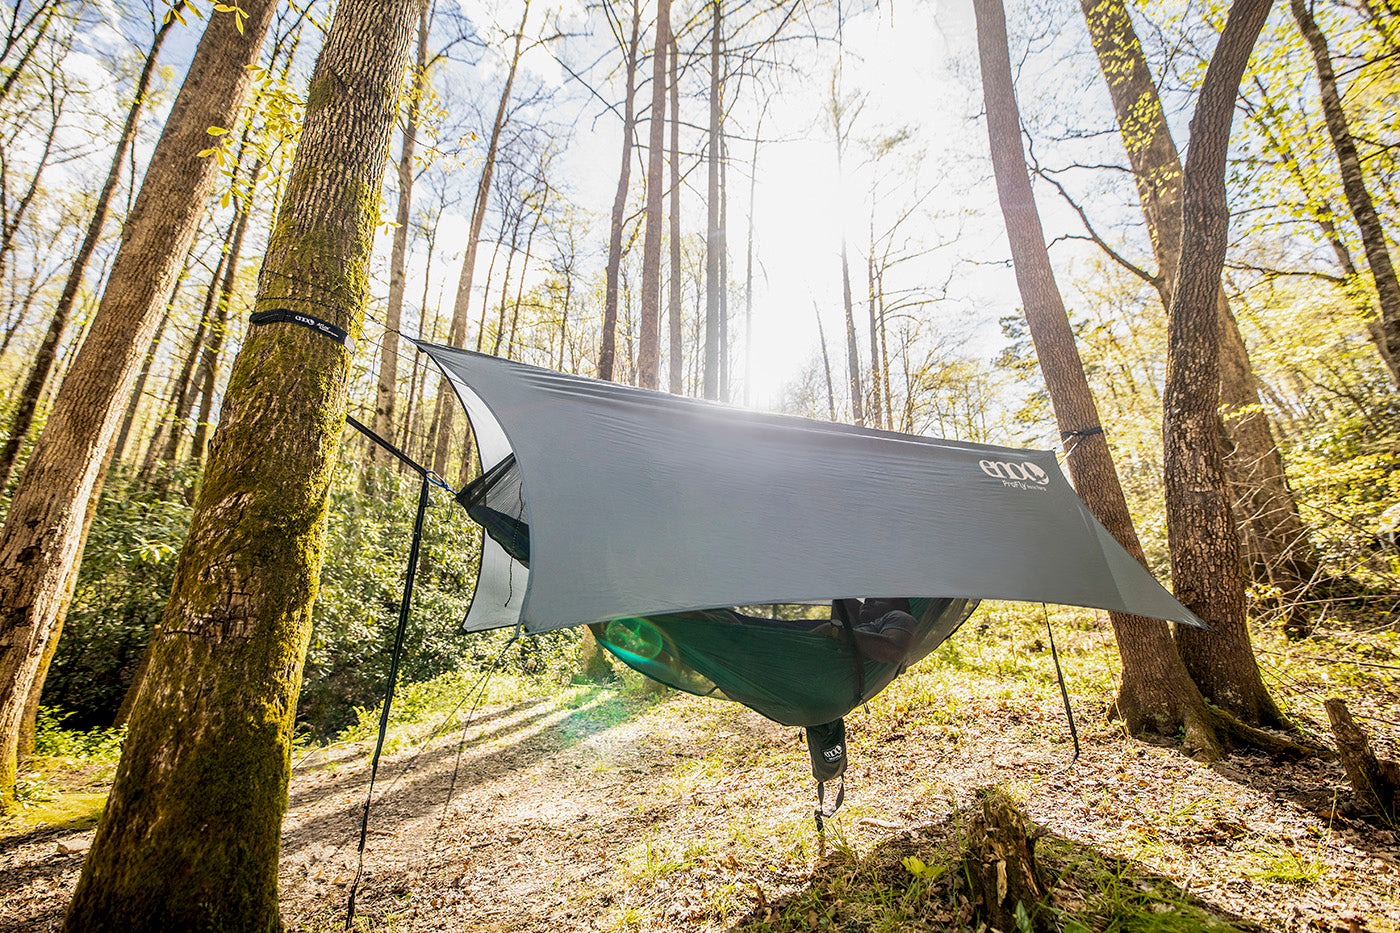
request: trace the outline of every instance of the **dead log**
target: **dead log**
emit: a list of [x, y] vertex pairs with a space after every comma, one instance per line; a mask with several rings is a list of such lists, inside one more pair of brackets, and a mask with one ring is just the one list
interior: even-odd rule
[[1380, 759], [1372, 752], [1367, 736], [1353, 721], [1343, 701], [1336, 697], [1325, 701], [1333, 735], [1348, 778], [1358, 798], [1378, 816], [1387, 822], [1395, 822], [1400, 816], [1400, 765], [1393, 761]]
[[1047, 933], [1055, 928], [1053, 911], [1050, 907], [1050, 887], [1039, 870], [1034, 853], [1035, 834], [1028, 832], [1028, 820], [1005, 794], [995, 788], [984, 788], [978, 791], [981, 811], [972, 821], [963, 858], [964, 874], [972, 886], [972, 898], [978, 917], [991, 929], [1005, 931], [1022, 930], [1024, 921], [1018, 923], [1017, 914], [1020, 909], [1034, 931]]

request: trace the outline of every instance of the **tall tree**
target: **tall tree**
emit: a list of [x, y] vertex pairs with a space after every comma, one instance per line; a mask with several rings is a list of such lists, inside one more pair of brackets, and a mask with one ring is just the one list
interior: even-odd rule
[[720, 356], [723, 350], [720, 344], [721, 315], [720, 291], [723, 286], [720, 276], [720, 258], [726, 248], [725, 233], [720, 222], [720, 175], [721, 141], [720, 124], [722, 108], [723, 77], [721, 67], [723, 0], [711, 0], [712, 13], [709, 97], [707, 202], [705, 333], [703, 363], [703, 394], [706, 399], [718, 400], [720, 389]]
[[683, 390], [683, 356], [681, 284], [681, 238], [679, 130], [678, 45], [672, 34], [669, 52], [670, 133], [669, 169], [670, 173], [669, 204], [669, 278], [668, 301], [669, 333], [669, 391], [673, 394], [681, 394]]
[[670, 0], [656, 0], [657, 19], [653, 56], [652, 97], [649, 121], [648, 163], [646, 205], [646, 229], [643, 247], [643, 265], [640, 322], [638, 384], [646, 388], [658, 388], [660, 361], [660, 282], [663, 209], [663, 180], [665, 115], [667, 84], [667, 50], [670, 45]]
[[[66, 918], [65, 929], [280, 931], [276, 885], [281, 821], [287, 802], [292, 728], [326, 534], [328, 494], [343, 431], [351, 353], [345, 345], [289, 321], [254, 328], [235, 361], [217, 436], [147, 673], [139, 692], [114, 784]], [[361, 336], [382, 176], [418, 7], [416, 0], [341, 0], [313, 73], [301, 137], [259, 279], [257, 310], [287, 309], [333, 323], [353, 339]]]
[[1371, 323], [1372, 336], [1396, 386], [1400, 388], [1400, 285], [1391, 258], [1384, 229], [1365, 182], [1362, 163], [1344, 108], [1327, 40], [1304, 0], [1289, 0], [1292, 14], [1311, 51], [1318, 76], [1322, 107], [1327, 128], [1338, 160], [1342, 185], [1349, 206], [1360, 230], [1364, 250], [1380, 306], [1380, 320]]
[[[501, 137], [522, 52], [524, 37], [529, 15], [530, 1], [524, 0], [519, 28], [515, 32], [512, 52], [482, 165], [458, 282], [449, 334], [449, 345], [459, 347], [465, 344], [470, 301], [478, 246], [488, 205]], [[446, 379], [439, 381], [434, 420], [437, 424], [432, 469], [440, 475], [446, 475], [456, 402]]]
[[[418, 119], [423, 110], [423, 99], [428, 92], [428, 6], [424, 4], [418, 15], [418, 45], [408, 97], [408, 115], [404, 122], [402, 144], [399, 149], [399, 207], [394, 219], [394, 245], [389, 254], [389, 301], [384, 310], [384, 341], [379, 350], [379, 388], [374, 407], [374, 433], [389, 440], [394, 440], [394, 405], [398, 398], [399, 324], [403, 317], [403, 301], [408, 282], [408, 228], [413, 206], [413, 168], [414, 150], [418, 141]], [[377, 461], [389, 455], [376, 444], [370, 451], [370, 458]]]
[[67, 323], [93, 253], [100, 239], [124, 165], [126, 155], [135, 138], [141, 113], [161, 48], [185, 4], [185, 0], [180, 0], [167, 12], [164, 22], [156, 30], [137, 80], [123, 126], [113, 153], [106, 178], [99, 193], [83, 239], [75, 256], [45, 336], [34, 360], [11, 422], [9, 436], [4, 448], [0, 450], [0, 489], [7, 484], [20, 449], [31, 427], [38, 402], [53, 366], [58, 346], [67, 328]]
[[[605, 272], [604, 311], [598, 365], [598, 379], [613, 380], [616, 366], [616, 342], [619, 278], [623, 249], [623, 234], [626, 218], [626, 204], [630, 178], [635, 118], [636, 71], [639, 63], [640, 25], [640, 0], [633, 0], [630, 30], [624, 46], [624, 77], [625, 85], [620, 168], [610, 219], [608, 253]], [[619, 25], [613, 24], [614, 31], [619, 30]], [[617, 38], [622, 41], [620, 30]], [[611, 9], [605, 5], [605, 13]]]
[[208, 145], [208, 128], [232, 126], [246, 96], [253, 66], [277, 5], [273, 0], [243, 0], [237, 11], [212, 14], [148, 167], [90, 331], [53, 403], [49, 419], [18, 482], [0, 537], [0, 807], [13, 800], [19, 722], [45, 646], [67, 609], [91, 505], [142, 358], [218, 173], [217, 160], [191, 157]]
[[[844, 223], [844, 211], [838, 207], [837, 215], [841, 224], [840, 237], [840, 252], [843, 306], [845, 315], [848, 372], [852, 417], [857, 424], [864, 424], [863, 397], [858, 342], [855, 328], [846, 234]], [[844, 153], [852, 125], [864, 106], [864, 100], [858, 96], [843, 96], [840, 87], [840, 66], [832, 74], [828, 115], [832, 127], [836, 150], [838, 185], [838, 200], [842, 197]]]
[[[1230, 448], [1225, 462], [1238, 503], [1237, 516], [1248, 536], [1250, 564], [1256, 579], [1273, 584], [1295, 605], [1299, 592], [1314, 579], [1319, 562], [1287, 482], [1284, 463], [1259, 394], [1247, 350], [1223, 289], [1216, 295], [1221, 339], [1221, 401]], [[1182, 167], [1162, 103], [1124, 0], [1081, 0], [1081, 9], [1113, 103], [1123, 145], [1128, 156], [1158, 268], [1153, 280], [1164, 307], [1168, 309], [1181, 255]]]
[[1225, 183], [1226, 158], [1240, 80], [1273, 0], [1235, 0], [1206, 72], [1190, 126], [1190, 140], [1183, 177], [1183, 217], [1181, 256], [1168, 318], [1168, 368], [1163, 404], [1164, 465], [1167, 521], [1175, 594], [1184, 604], [1217, 629], [1215, 633], [1178, 629], [1177, 644], [1196, 684], [1213, 703], [1248, 723], [1275, 726], [1285, 723], [1262, 682], [1250, 642], [1245, 615], [1245, 588], [1239, 544], [1222, 459], [1222, 429], [1219, 413], [1219, 329], [1218, 296], [1227, 243], [1228, 210]]
[[[1075, 441], [1067, 463], [1076, 490], [1096, 517], [1135, 558], [1143, 562], [1143, 554], [1125, 500], [1048, 257], [1043, 232], [1026, 167], [1001, 0], [974, 0], [984, 99], [996, 184], [1025, 315], [1061, 434]], [[1171, 632], [1164, 622], [1111, 612], [1110, 618], [1124, 668], [1116, 708], [1133, 734], [1184, 735], [1185, 747], [1212, 756], [1222, 751], [1210, 715], [1173, 642]]]

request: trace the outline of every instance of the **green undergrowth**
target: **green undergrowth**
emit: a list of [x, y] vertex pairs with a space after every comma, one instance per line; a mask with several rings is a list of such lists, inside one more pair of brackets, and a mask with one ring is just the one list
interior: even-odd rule
[[115, 771], [125, 734], [125, 729], [102, 729], [76, 730], [64, 728], [63, 723], [69, 714], [49, 707], [40, 707], [36, 720], [35, 752], [22, 764], [16, 783], [17, 810], [10, 817], [0, 822], [0, 836], [13, 835], [39, 828], [87, 829], [95, 824], [105, 804], [107, 787]]

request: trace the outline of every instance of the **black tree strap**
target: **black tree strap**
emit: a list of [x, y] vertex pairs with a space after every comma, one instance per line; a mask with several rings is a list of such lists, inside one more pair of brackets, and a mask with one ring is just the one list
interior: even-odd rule
[[313, 330], [343, 346], [349, 347], [350, 343], [348, 332], [334, 323], [300, 312], [285, 308], [273, 308], [253, 313], [249, 320], [250, 325], [259, 325], [282, 322], [295, 324]]
[[345, 930], [352, 929], [355, 909], [355, 900], [363, 868], [364, 854], [375, 781], [387, 732], [391, 706], [404, 645], [407, 624], [410, 612], [413, 586], [419, 556], [423, 525], [433, 483], [450, 489], [436, 474], [422, 467], [392, 445], [351, 417], [347, 416], [347, 423], [393, 454], [418, 472], [421, 478], [420, 492], [391, 659], [379, 723], [376, 743], [372, 758], [369, 785], [362, 815], [355, 877], [349, 893]]
[[1105, 434], [1104, 429], [1100, 426], [1094, 426], [1083, 430], [1062, 431], [1061, 436], [1063, 440], [1067, 440], [1071, 438], [1076, 438], [1075, 442], [1066, 451], [1065, 455], [1067, 459], [1080, 444], [1089, 437], [1098, 434]]
[[1075, 749], [1071, 764], [1077, 761], [1081, 752], [1079, 739], [1065, 682], [1060, 664], [1046, 605], [1042, 604], [1053, 660], [1056, 668], [1057, 678]]

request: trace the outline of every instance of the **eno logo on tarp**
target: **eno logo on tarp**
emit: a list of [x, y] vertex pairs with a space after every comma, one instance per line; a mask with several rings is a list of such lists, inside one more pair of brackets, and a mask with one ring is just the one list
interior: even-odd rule
[[1046, 472], [1039, 466], [1028, 461], [1019, 462], [993, 461], [984, 459], [979, 461], [979, 466], [983, 473], [992, 478], [1001, 480], [1004, 485], [1025, 489], [1036, 489], [1048, 486], [1050, 479]]

